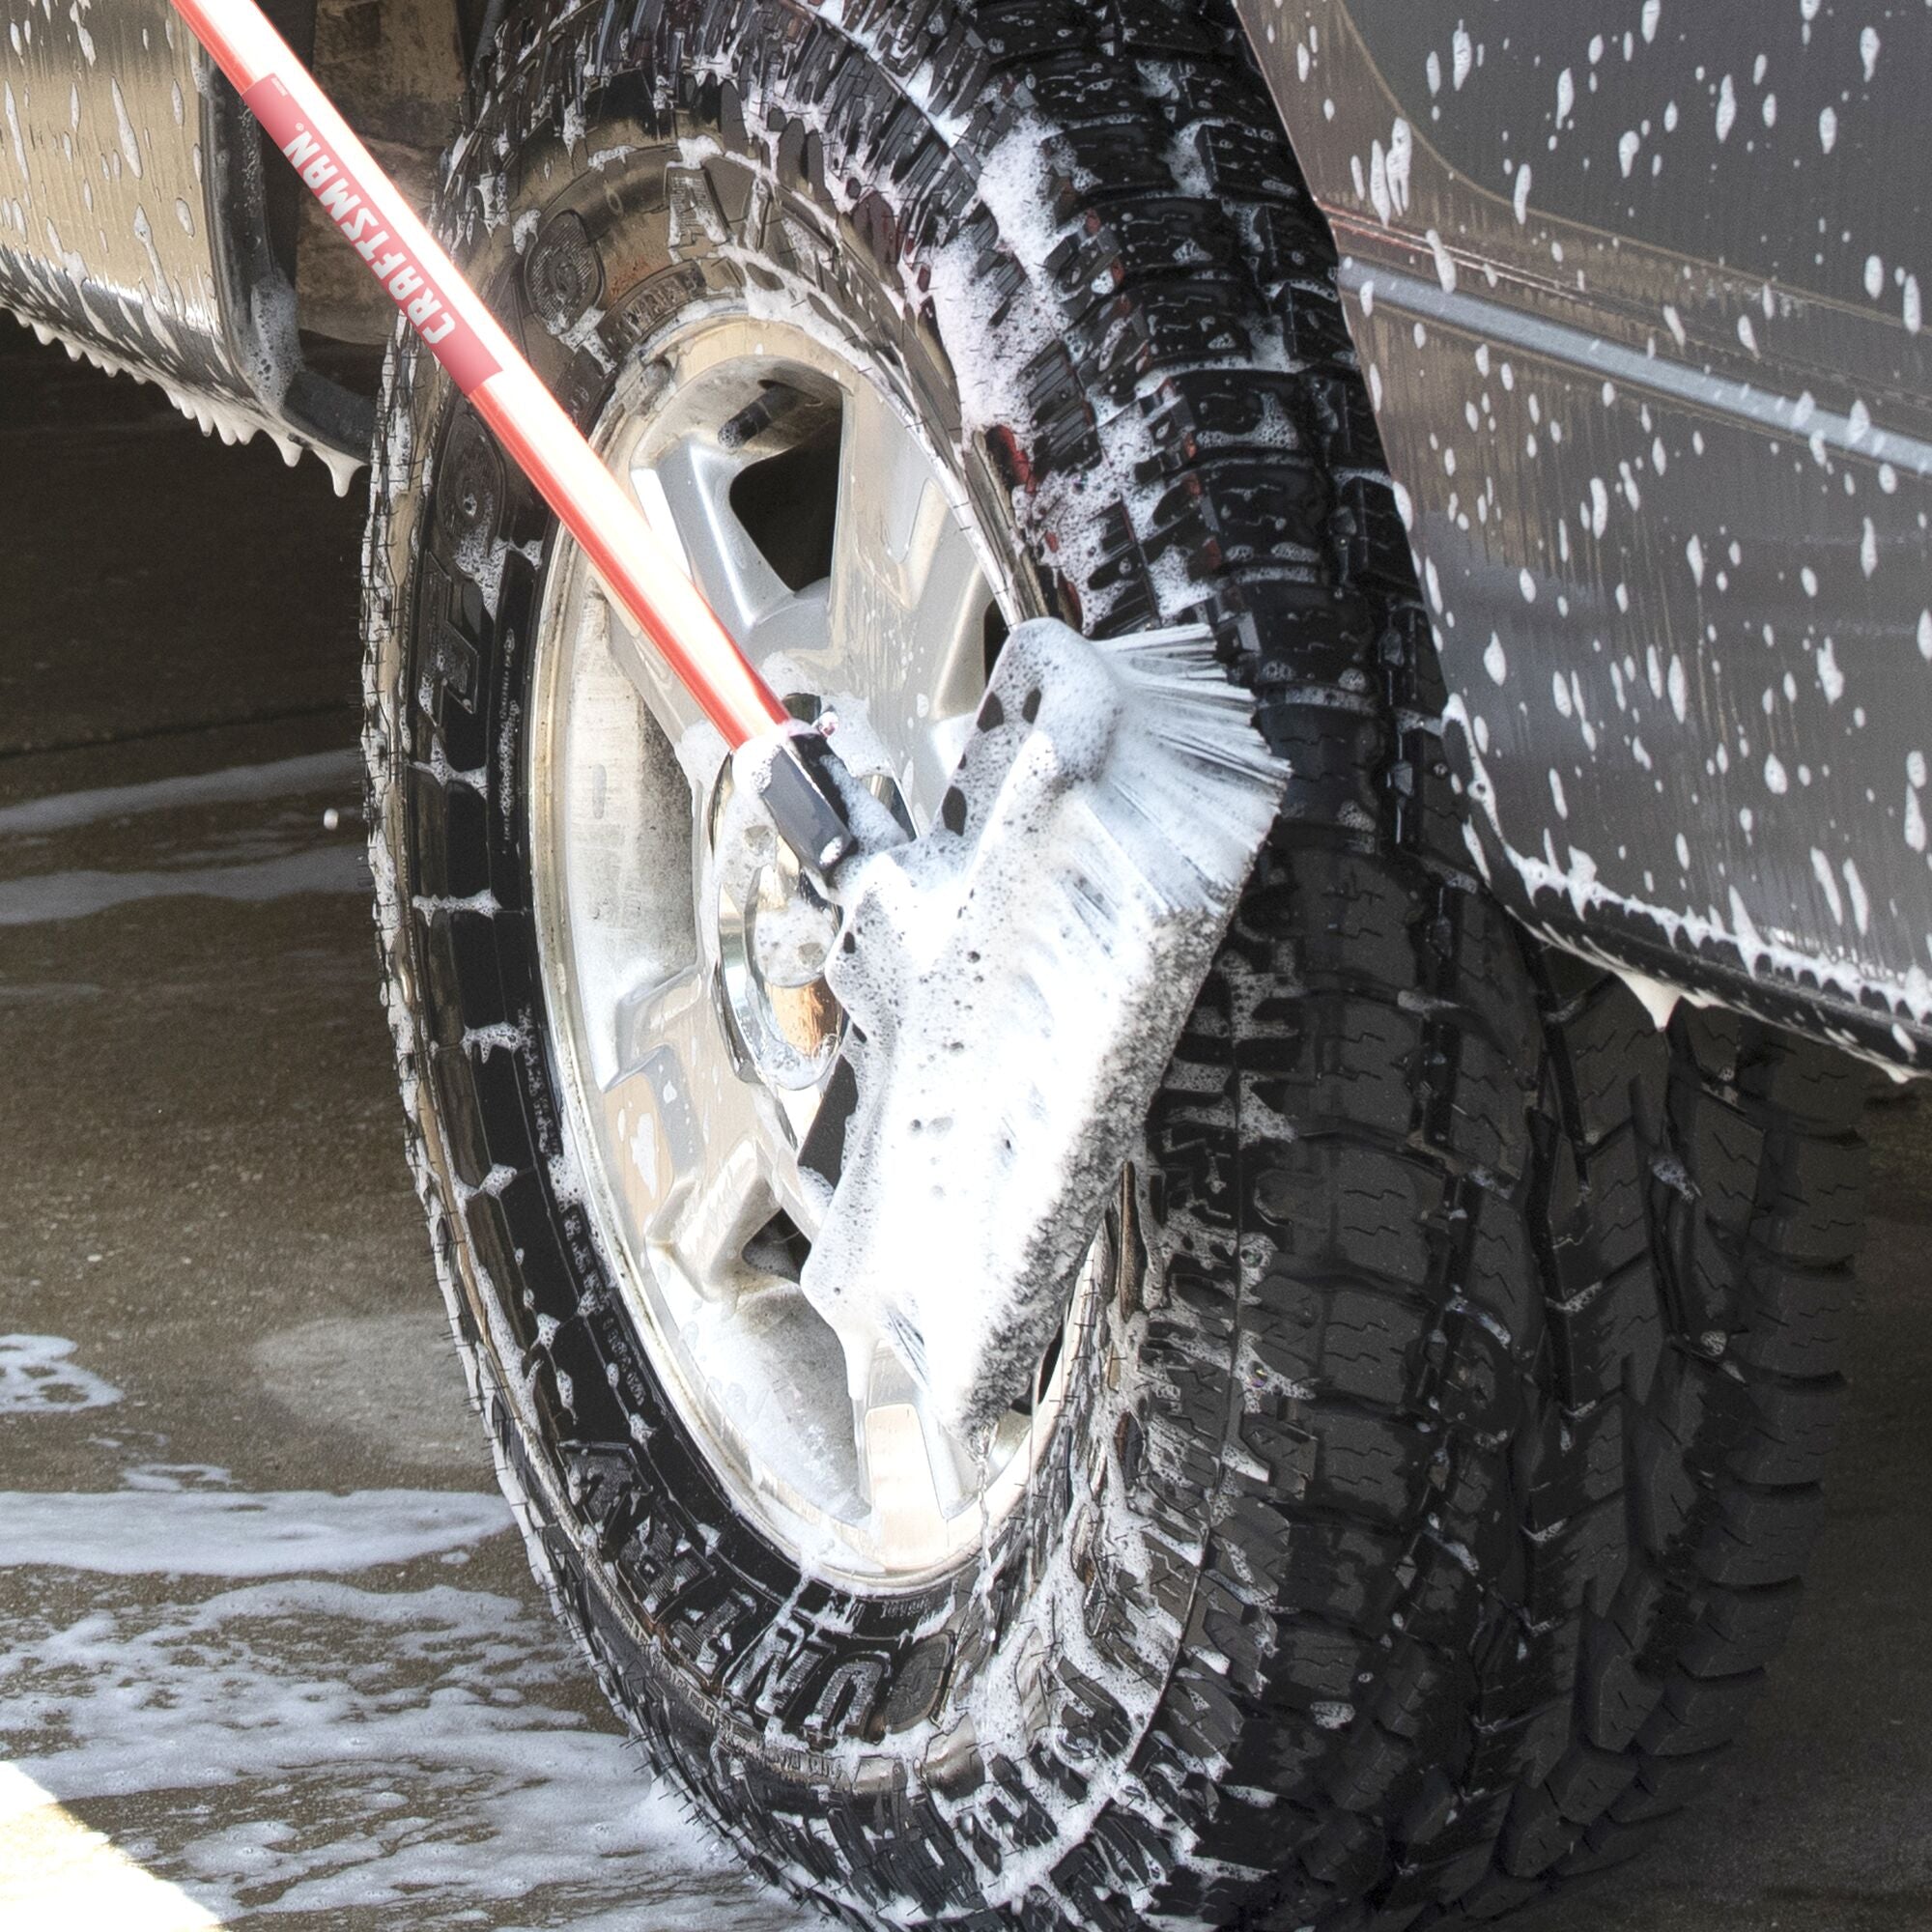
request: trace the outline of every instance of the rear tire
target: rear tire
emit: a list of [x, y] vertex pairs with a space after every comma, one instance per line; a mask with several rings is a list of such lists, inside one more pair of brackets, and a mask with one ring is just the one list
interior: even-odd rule
[[1104, 1236], [1107, 1288], [1071, 1350], [1066, 1401], [1026, 1496], [979, 1553], [935, 1582], [866, 1592], [826, 1580], [746, 1520], [668, 1397], [571, 1174], [530, 909], [529, 653], [556, 529], [412, 339], [398, 343], [385, 389], [368, 560], [368, 713], [378, 917], [413, 1159], [451, 1311], [537, 1570], [647, 1748], [765, 1876], [864, 1925], [1391, 1927], [1498, 1910], [1634, 1845], [1708, 1769], [1781, 1634], [1816, 1508], [1817, 1455], [1835, 1385], [1828, 1328], [1856, 1225], [1855, 1078], [1747, 1023], [1687, 1013], [1662, 1037], [1623, 989], [1531, 948], [1471, 875], [1435, 726], [1442, 703], [1429, 628], [1332, 282], [1333, 254], [1236, 36], [1212, 7], [1055, 0], [810, 8], [672, 4], [515, 18], [444, 185], [443, 226], [554, 388], [587, 428], [648, 329], [721, 288], [808, 307], [879, 344], [956, 461], [982, 534], [1013, 560], [1016, 603], [1111, 633], [1202, 612], [1294, 774], [1285, 808], [1148, 1122], [1146, 1153]]
[[1543, 1214], [1550, 1301], [1551, 1370], [1542, 1427], [1572, 1430], [1602, 1473], [1532, 1500], [1532, 1533], [1559, 1544], [1600, 1534], [1621, 1547], [1614, 1589], [1591, 1604], [1579, 1627], [1570, 1742], [1547, 1776], [1513, 1801], [1488, 1893], [1492, 1899], [1631, 1858], [1719, 1772], [1799, 1606], [1800, 1580], [1823, 1516], [1822, 1480], [1842, 1397], [1840, 1344], [1864, 1216], [1865, 1152], [1859, 1125], [1868, 1075], [1858, 1062], [1735, 1014], [1680, 1008], [1663, 1036], [1622, 983], [1567, 958], [1546, 961], [1546, 1011], [1557, 1043]]

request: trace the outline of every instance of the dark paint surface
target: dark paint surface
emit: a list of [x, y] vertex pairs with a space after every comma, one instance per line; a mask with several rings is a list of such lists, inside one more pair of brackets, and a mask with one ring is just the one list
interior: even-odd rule
[[1932, 1040], [1932, 867], [1927, 852], [1926, 759], [1932, 756], [1932, 337], [1923, 328], [1932, 238], [1919, 124], [1932, 56], [1932, 10], [1901, 0], [1852, 8], [1833, 0], [1615, 0], [1585, 10], [1518, 0], [1240, 0], [1303, 167], [1336, 229], [1350, 310], [1453, 692], [1447, 734], [1490, 879], [1520, 913], [1555, 936], [1887, 1056], [1916, 1060]]
[[[1918, 0], [1806, 8], [1793, 0], [1669, 0], [1646, 34], [1643, 2], [1577, 8], [1534, 0], [1484, 0], [1453, 10], [1410, 0], [1350, 0], [1348, 11], [1370, 56], [1411, 118], [1421, 140], [1460, 174], [1513, 202], [1515, 167], [1532, 165], [1532, 203], [1540, 213], [1794, 290], [1843, 303], [1861, 314], [1874, 306], [1863, 273], [1873, 252], [1888, 266], [1876, 305], [1901, 313], [1905, 274], [1923, 270], [1932, 179], [1922, 162], [1915, 112], [1932, 65], [1932, 14]], [[1473, 66], [1456, 85], [1457, 26], [1468, 31]], [[1846, 195], [1850, 182], [1869, 184], [1876, 192]]]

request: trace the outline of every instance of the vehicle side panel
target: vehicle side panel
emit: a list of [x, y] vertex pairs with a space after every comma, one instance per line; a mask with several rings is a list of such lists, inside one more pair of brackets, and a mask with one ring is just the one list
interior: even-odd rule
[[260, 143], [231, 91], [213, 81], [208, 63], [166, 0], [94, 0], [94, 4], [44, 10], [31, 0], [0, 0], [7, 31], [0, 47], [0, 306], [108, 366], [160, 381], [185, 410], [231, 437], [268, 428], [288, 445], [343, 446], [347, 439], [325, 419], [328, 398], [289, 393], [302, 380], [293, 292], [269, 252]]
[[1447, 741], [1471, 803], [1470, 835], [1498, 892], [1537, 926], [1668, 982], [1794, 1020], [1893, 1059], [1917, 1060], [1932, 1043], [1932, 864], [1927, 848], [1932, 722], [1932, 338], [1922, 325], [1932, 283], [1932, 191], [1918, 128], [1932, 62], [1932, 11], [1913, 0], [1848, 10], [1834, 0], [1614, 0], [1584, 11], [1524, 0], [1240, 0], [1241, 11], [1307, 176], [1334, 225], [1353, 329], [1433, 613], [1450, 692]]

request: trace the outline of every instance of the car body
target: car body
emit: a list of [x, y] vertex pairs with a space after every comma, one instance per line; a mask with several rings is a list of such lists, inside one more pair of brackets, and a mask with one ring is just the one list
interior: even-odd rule
[[[1445, 740], [1479, 867], [1511, 910], [1555, 943], [1616, 964], [1660, 1014], [1678, 997], [1735, 1006], [1906, 1069], [1932, 1054], [1932, 864], [1926, 825], [1932, 661], [1932, 339], [1922, 327], [1932, 225], [1912, 101], [1932, 62], [1932, 11], [1901, 0], [1854, 12], [1822, 0], [1619, 0], [1582, 13], [1529, 0], [1238, 0], [1239, 16], [1340, 256], [1339, 281], [1435, 631], [1446, 687]], [[376, 340], [389, 321], [309, 224], [305, 202], [161, 0], [101, 0], [84, 12], [15, 9], [0, 60], [9, 138], [0, 147], [0, 303], [101, 362], [157, 381], [210, 426], [316, 450], [343, 475], [367, 453], [368, 400], [311, 366], [319, 339]], [[439, 0], [270, 8], [384, 160], [425, 187], [490, 17]]]

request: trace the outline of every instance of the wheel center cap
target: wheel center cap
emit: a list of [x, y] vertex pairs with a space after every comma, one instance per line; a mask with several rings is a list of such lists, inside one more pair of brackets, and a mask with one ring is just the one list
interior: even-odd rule
[[838, 927], [838, 909], [824, 902], [761, 813], [735, 799], [727, 766], [710, 814], [713, 837], [711, 890], [704, 895], [728, 1015], [738, 1045], [761, 1080], [790, 1092], [811, 1087], [821, 1079], [839, 1042], [844, 1016], [823, 975]]

